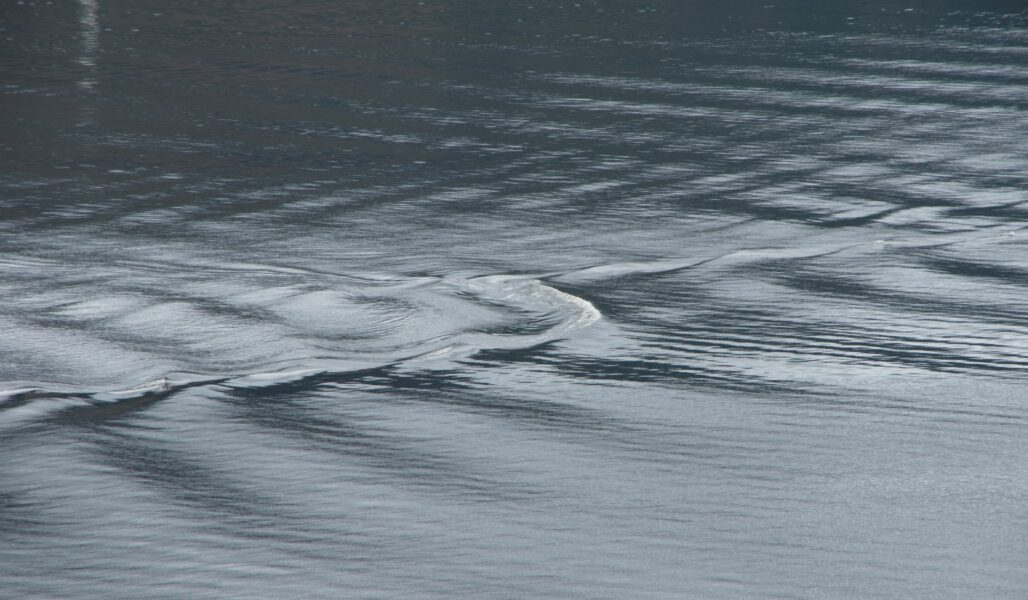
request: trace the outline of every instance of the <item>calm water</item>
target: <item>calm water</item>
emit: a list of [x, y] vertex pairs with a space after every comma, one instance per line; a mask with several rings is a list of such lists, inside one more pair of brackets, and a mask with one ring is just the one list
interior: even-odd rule
[[327, 0], [5, 2], [0, 11], [0, 598], [804, 598], [1028, 598], [1028, 12], [1023, 1], [818, 2], [806, 0], [504, 2]]

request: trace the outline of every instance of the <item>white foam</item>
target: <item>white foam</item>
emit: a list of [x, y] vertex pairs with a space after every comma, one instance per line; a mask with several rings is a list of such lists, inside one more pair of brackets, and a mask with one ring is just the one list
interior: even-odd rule
[[464, 343], [480, 349], [525, 348], [568, 337], [574, 332], [589, 326], [602, 318], [600, 311], [589, 301], [546, 285], [539, 280], [521, 276], [498, 275], [473, 278], [455, 283], [464, 290], [473, 293], [484, 300], [506, 304], [517, 310], [546, 317], [551, 315], [558, 321], [540, 334], [508, 334], [470, 333], [460, 337]]

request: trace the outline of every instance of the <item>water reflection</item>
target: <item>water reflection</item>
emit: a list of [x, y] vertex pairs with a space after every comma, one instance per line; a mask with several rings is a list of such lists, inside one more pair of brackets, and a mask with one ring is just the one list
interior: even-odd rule
[[80, 88], [90, 90], [96, 86], [96, 55], [99, 48], [99, 0], [79, 0], [79, 19], [81, 43], [81, 50], [77, 63], [86, 69], [77, 83]]

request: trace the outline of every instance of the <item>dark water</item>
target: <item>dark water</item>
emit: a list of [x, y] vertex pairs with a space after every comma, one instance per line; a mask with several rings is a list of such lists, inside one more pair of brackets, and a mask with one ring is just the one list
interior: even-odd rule
[[0, 598], [1026, 598], [1028, 591], [1028, 14], [1024, 2], [620, 1], [138, 1], [5, 2], [0, 15]]

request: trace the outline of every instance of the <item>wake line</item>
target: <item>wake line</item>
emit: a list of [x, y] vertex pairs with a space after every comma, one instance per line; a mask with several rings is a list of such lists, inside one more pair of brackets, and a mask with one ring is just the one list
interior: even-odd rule
[[[539, 276], [540, 279], [571, 283], [584, 283], [635, 275], [668, 273], [711, 264], [718, 265], [744, 264], [769, 260], [788, 260], [818, 258], [854, 249], [879, 250], [883, 247], [914, 248], [928, 248], [978, 242], [998, 242], [1021, 241], [1023, 233], [1028, 230], [1028, 226], [1012, 228], [1008, 225], [999, 225], [981, 230], [925, 236], [914, 239], [902, 238], [800, 247], [772, 247], [744, 248], [725, 253], [702, 257], [682, 258], [602, 264], [561, 272], [554, 272]], [[1024, 204], [1017, 201], [1011, 205]]]
[[556, 281], [572, 283], [582, 283], [627, 276], [646, 274], [664, 274], [714, 263], [746, 263], [770, 260], [781, 260], [822, 257], [840, 252], [851, 248], [869, 245], [860, 243], [852, 244], [820, 246], [806, 248], [763, 248], [745, 249], [699, 258], [684, 258], [604, 264], [558, 273], [549, 274], [546, 278]]
[[480, 331], [456, 332], [422, 342], [402, 356], [377, 360], [355, 360], [342, 357], [307, 360], [304, 364], [290, 364], [279, 370], [233, 375], [212, 375], [175, 373], [129, 388], [113, 390], [76, 390], [23, 387], [0, 391], [0, 431], [67, 409], [128, 401], [144, 398], [162, 399], [186, 388], [215, 385], [248, 389], [268, 387], [329, 376], [349, 374], [442, 359], [455, 360], [484, 350], [503, 349], [525, 349], [566, 338], [602, 319], [600, 311], [589, 301], [547, 285], [535, 278], [517, 275], [492, 275], [472, 277], [409, 278], [420, 286], [433, 285], [456, 290], [485, 303], [502, 306], [516, 313], [525, 313], [549, 324], [544, 331], [533, 333], [492, 333]]
[[[343, 356], [311, 357], [282, 363], [282, 368], [241, 374], [223, 373], [167, 373], [165, 377], [127, 388], [101, 391], [21, 386], [17, 389], [0, 390], [0, 415], [23, 410], [27, 404], [44, 398], [62, 403], [100, 403], [117, 402], [148, 396], [170, 395], [183, 388], [207, 385], [224, 385], [241, 388], [258, 388], [305, 380], [326, 375], [339, 375], [443, 359], [453, 361], [486, 350], [526, 349], [569, 337], [603, 319], [601, 312], [590, 301], [550, 286], [547, 282], [588, 283], [625, 276], [667, 273], [709, 264], [733, 264], [764, 260], [810, 258], [844, 251], [854, 244], [801, 248], [760, 248], [739, 250], [713, 256], [602, 264], [564, 271], [532, 274], [460, 275], [406, 277], [385, 275], [370, 278], [331, 273], [354, 280], [365, 280], [376, 287], [384, 284], [396, 288], [448, 288], [482, 303], [500, 307], [547, 325], [542, 331], [526, 333], [503, 333], [483, 331], [456, 331], [418, 342], [401, 355], [355, 358]], [[327, 275], [304, 270], [275, 266], [273, 270], [282, 270], [295, 274]], [[268, 270], [268, 265], [253, 265], [251, 269]]]
[[[355, 357], [346, 355], [298, 358], [280, 362], [281, 368], [266, 364], [264, 370], [242, 374], [234, 373], [169, 372], [164, 377], [141, 384], [113, 390], [84, 390], [55, 385], [10, 382], [11, 389], [0, 389], [0, 429], [6, 428], [17, 414], [39, 413], [43, 403], [59, 410], [61, 406], [118, 402], [145, 397], [164, 397], [187, 387], [219, 385], [241, 388], [260, 388], [323, 377], [440, 360], [455, 361], [483, 350], [502, 349], [525, 349], [571, 337], [602, 319], [600, 311], [589, 301], [551, 286], [548, 282], [581, 284], [628, 276], [664, 274], [707, 265], [731, 267], [767, 260], [788, 260], [816, 258], [856, 248], [879, 252], [890, 248], [931, 247], [968, 243], [1021, 242], [1025, 227], [1011, 229], [1007, 226], [969, 232], [842, 244], [817, 245], [795, 248], [751, 248], [704, 256], [601, 264], [563, 271], [529, 274], [418, 276], [405, 277], [384, 274], [371, 277], [351, 276], [339, 273], [325, 273], [275, 266], [272, 270], [315, 276], [340, 276], [378, 288], [384, 286], [396, 289], [449, 289], [480, 303], [498, 307], [522, 318], [522, 324], [544, 324], [544, 330], [521, 333], [463, 330], [426, 337], [390, 355], [371, 353]], [[267, 265], [253, 265], [252, 269], [269, 270]], [[0, 261], [0, 269], [11, 268], [10, 264]]]
[[[364, 277], [335, 273], [321, 273], [289, 267], [254, 265], [249, 269], [281, 271], [299, 275], [340, 276], [378, 288], [383, 285], [396, 289], [439, 289], [446, 296], [461, 296], [516, 316], [522, 326], [543, 326], [541, 330], [523, 332], [454, 330], [434, 336], [426, 336], [404, 348], [383, 355], [371, 352], [361, 356], [336, 355], [293, 359], [250, 373], [204, 373], [168, 372], [164, 377], [138, 385], [112, 390], [78, 390], [59, 387], [21, 385], [14, 389], [0, 390], [0, 429], [17, 413], [38, 413], [45, 403], [59, 410], [62, 406], [118, 402], [145, 397], [165, 397], [187, 387], [219, 385], [240, 388], [260, 388], [330, 376], [443, 360], [451, 362], [487, 350], [527, 349], [573, 336], [603, 319], [601, 312], [586, 299], [558, 289], [549, 283], [584, 284], [627, 276], [664, 274], [708, 265], [731, 268], [759, 261], [811, 259], [861, 247], [876, 252], [890, 247], [931, 246], [959, 243], [1014, 240], [1022, 230], [998, 229], [918, 238], [786, 248], [750, 248], [704, 256], [601, 264], [562, 271], [528, 274], [417, 276], [408, 277], [387, 275]], [[454, 325], [459, 327], [461, 315], [446, 314], [444, 318], [455, 318]]]

